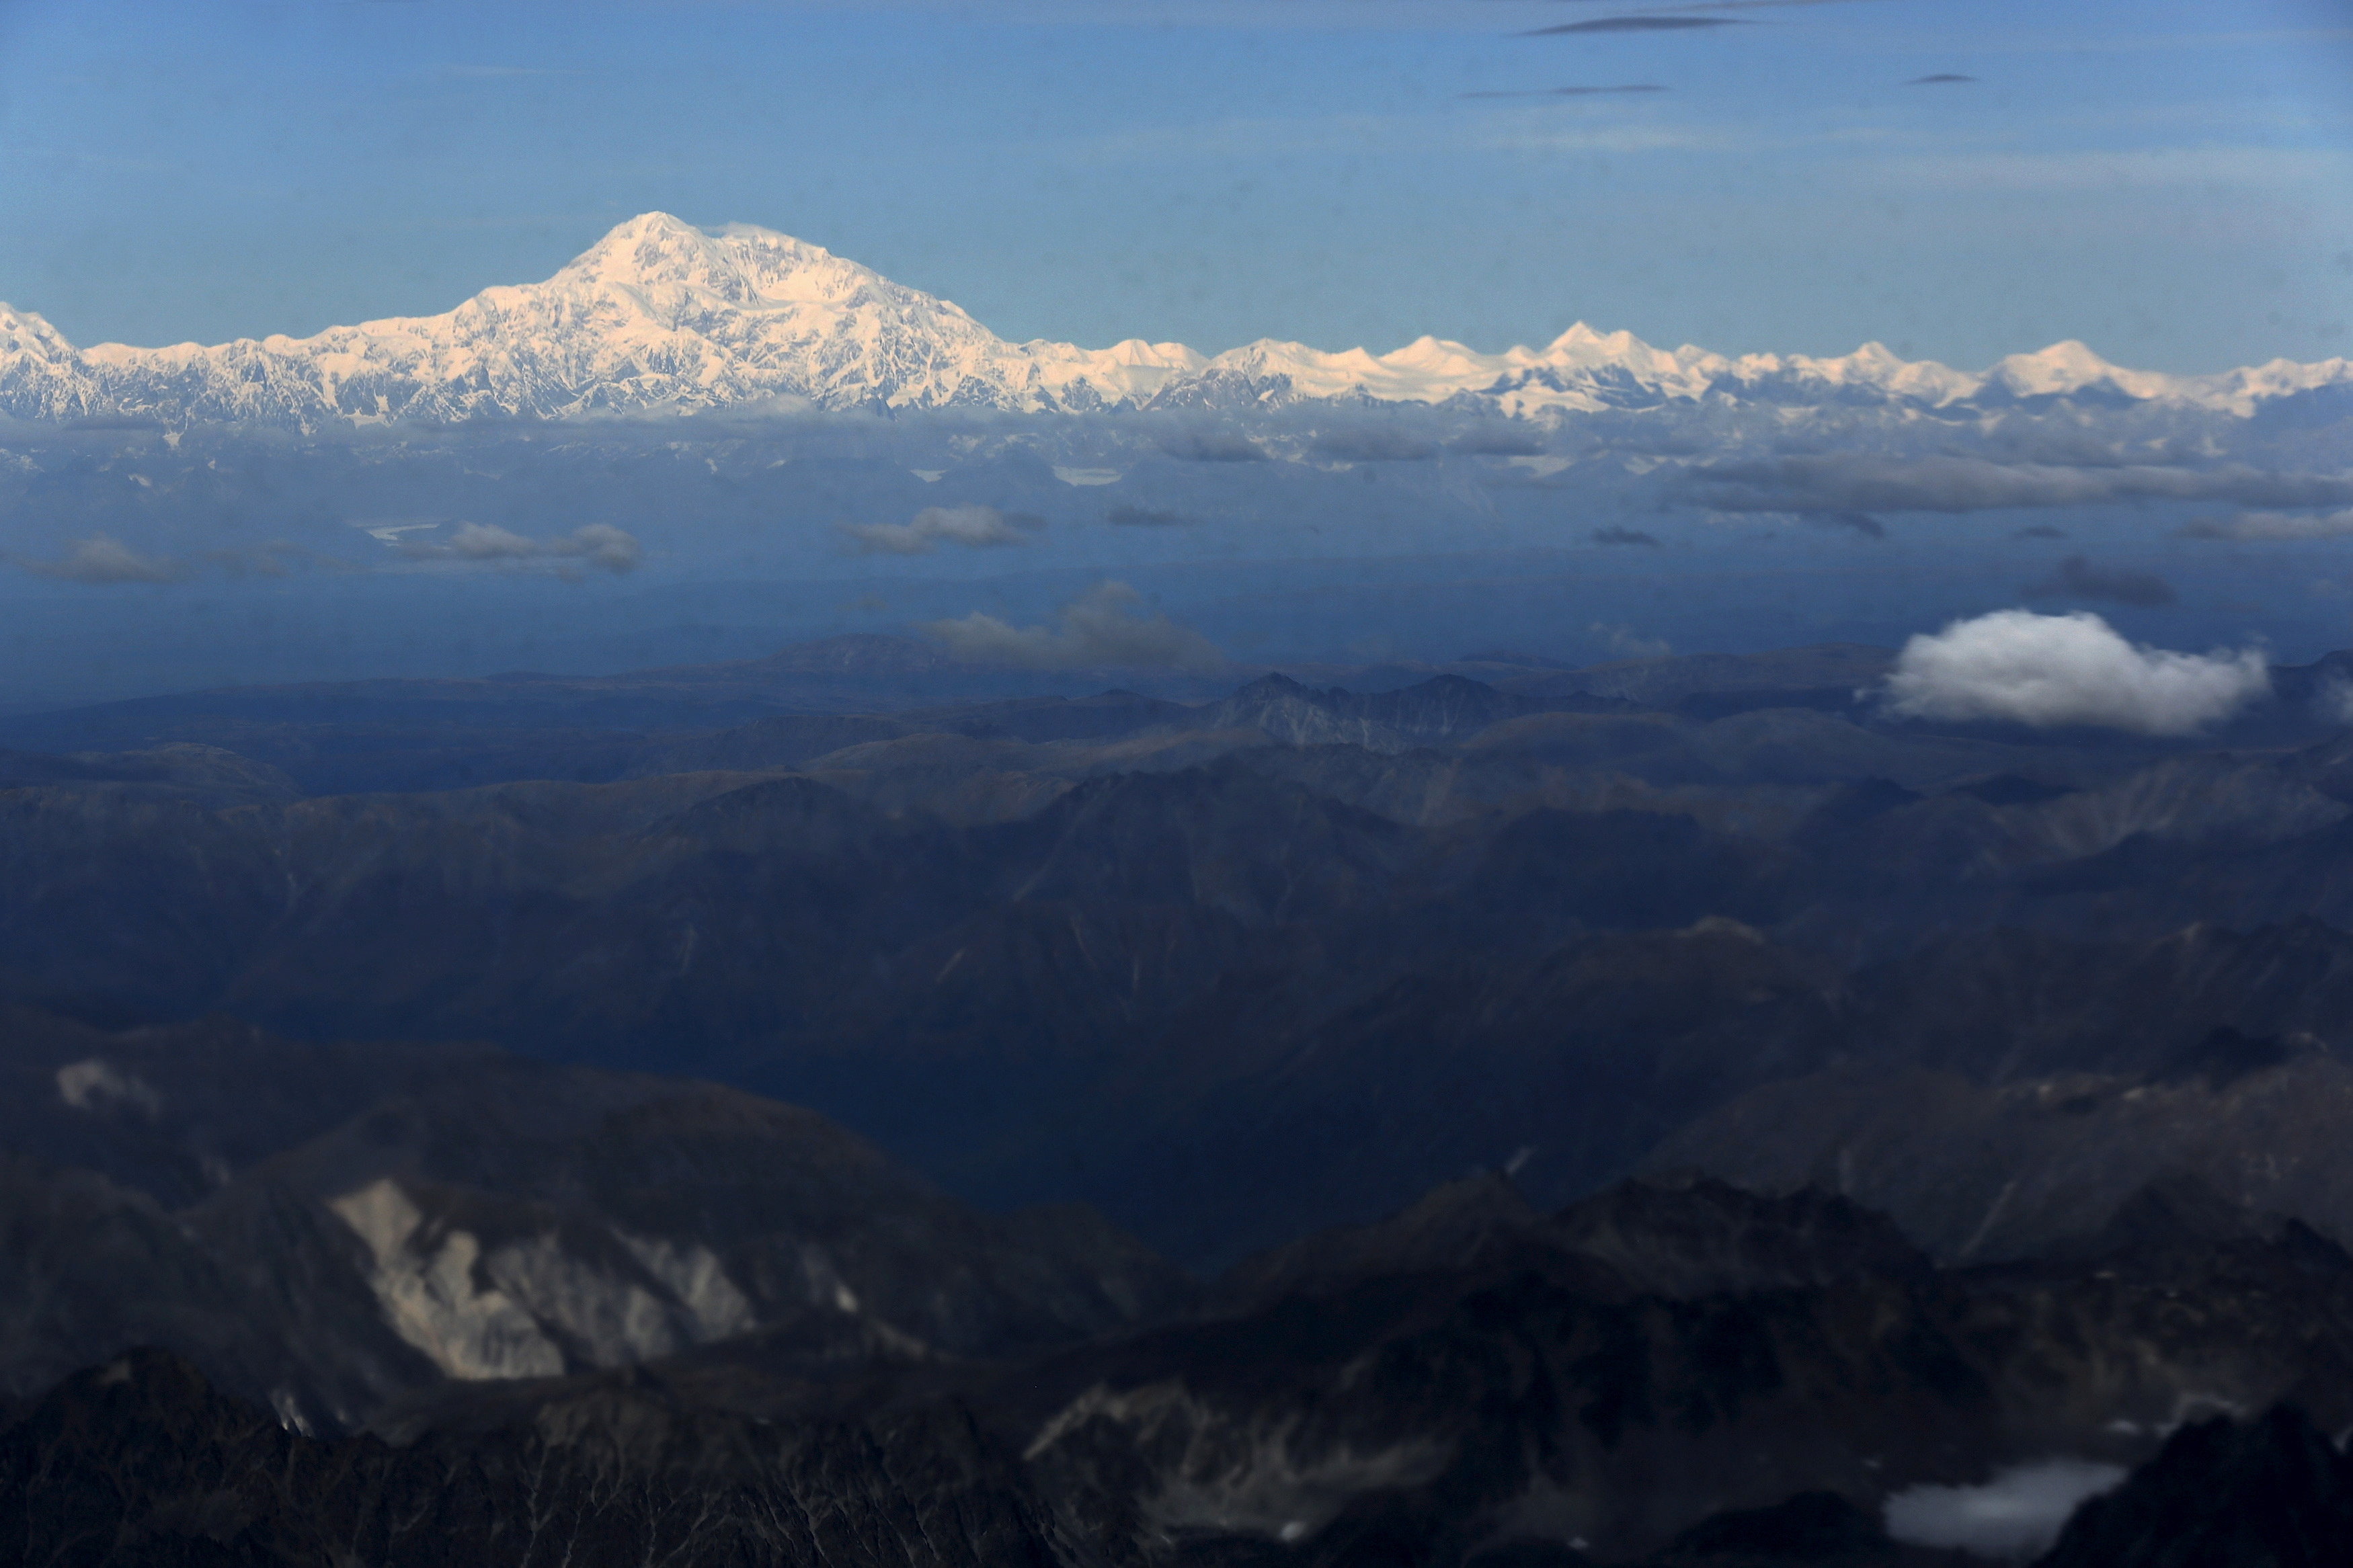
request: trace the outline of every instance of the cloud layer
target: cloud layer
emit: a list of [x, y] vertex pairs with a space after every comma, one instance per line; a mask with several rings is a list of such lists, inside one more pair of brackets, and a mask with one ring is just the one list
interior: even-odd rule
[[1046, 520], [1028, 513], [1007, 513], [990, 506], [925, 507], [908, 523], [843, 524], [840, 531], [860, 552], [912, 555], [931, 553], [944, 542], [971, 549], [1024, 545], [1032, 542], [1035, 532], [1046, 527]]
[[2042, 727], [2084, 725], [2155, 735], [2187, 735], [2225, 718], [2271, 689], [2265, 658], [2256, 648], [2193, 655], [2132, 645], [2095, 614], [2043, 615], [2025, 610], [2007, 610], [1950, 624], [1938, 633], [1911, 637], [1884, 687], [1889, 710], [1906, 716], [1946, 721], [1997, 721]]
[[1124, 582], [1103, 581], [1059, 610], [1057, 626], [1017, 627], [978, 611], [959, 619], [930, 623], [924, 629], [965, 661], [1040, 669], [1063, 669], [1104, 667], [1150, 667], [1215, 670], [1228, 662], [1223, 653], [1201, 635], [1160, 615], [1139, 616], [1140, 595]]

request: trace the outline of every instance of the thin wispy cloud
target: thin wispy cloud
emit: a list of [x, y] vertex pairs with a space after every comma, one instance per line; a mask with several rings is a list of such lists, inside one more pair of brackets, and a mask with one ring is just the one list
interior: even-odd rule
[[1802, 520], [1812, 526], [1836, 530], [1845, 530], [1865, 538], [1879, 540], [1886, 537], [1886, 528], [1878, 519], [1867, 512], [1854, 510], [1835, 510], [1800, 513]]
[[1975, 77], [1957, 73], [1942, 72], [1926, 75], [1911, 79], [1904, 85], [1914, 86], [1973, 83], [1978, 79]]
[[185, 562], [144, 554], [102, 532], [75, 542], [65, 555], [53, 559], [0, 556], [27, 574], [51, 580], [97, 585], [140, 583], [155, 584], [180, 582], [191, 574]]
[[2353, 154], [2338, 149], [2261, 146], [2195, 146], [2046, 153], [1957, 153], [1942, 156], [1887, 159], [1873, 172], [1883, 181], [1910, 188], [2029, 191], [2153, 189], [2187, 186], [2222, 187], [2306, 185], [2340, 187], [2353, 177]]
[[[1683, 4], [1649, 6], [1629, 14], [1635, 16], [1671, 16], [1684, 14], [1771, 9], [1807, 8], [1826, 5], [1868, 3], [1868, 0], [1689, 0]], [[1568, 0], [1573, 4], [1597, 4], [1601, 0]]]
[[565, 535], [539, 538], [523, 536], [501, 526], [468, 521], [448, 535], [405, 537], [412, 530], [396, 529], [385, 542], [411, 561], [471, 567], [548, 565], [567, 575], [586, 567], [617, 574], [632, 573], [643, 563], [642, 544], [629, 532], [608, 524], [587, 524]]
[[1606, 17], [1525, 30], [1519, 37], [1535, 37], [1668, 32], [1709, 29], [1748, 24], [1743, 18], [1712, 16], [1662, 15], [1654, 14]]
[[2013, 53], [2126, 53], [2158, 50], [2261, 47], [2353, 41], [2353, 27], [2308, 28], [2149, 35], [2128, 34], [2014, 37], [2003, 39], [1971, 39], [1971, 47]]
[[2179, 531], [2184, 537], [2253, 541], [2305, 541], [2342, 538], [2353, 534], [2353, 508], [2325, 513], [2294, 513], [2276, 511], [2253, 511], [2242, 513], [2226, 522], [2209, 521], [2194, 522]]
[[913, 555], [933, 553], [942, 543], [973, 549], [1028, 545], [1048, 523], [1042, 517], [984, 506], [925, 507], [909, 523], [843, 523], [839, 531], [858, 553]]
[[573, 76], [579, 73], [568, 68], [496, 64], [445, 63], [437, 68], [438, 74], [448, 78], [466, 79], [497, 79]]
[[2081, 554], [2067, 556], [2049, 577], [2021, 587], [2021, 596], [2031, 599], [2053, 598], [2103, 601], [2140, 607], [2168, 606], [2178, 602], [2178, 594], [2169, 583], [2154, 574], [2138, 569], [2096, 565]]
[[957, 657], [969, 662], [1041, 669], [1071, 669], [1105, 667], [1155, 667], [1208, 670], [1226, 666], [1226, 655], [1199, 633], [1160, 614], [1142, 614], [1142, 595], [1124, 582], [1101, 582], [1060, 608], [1054, 624], [1017, 626], [978, 611], [959, 619], [933, 622], [923, 628]]
[[1502, 99], [1559, 98], [1659, 93], [1670, 90], [1664, 85], [1642, 83], [1616, 85], [1567, 86], [1546, 89], [1480, 90], [1462, 93], [1464, 99]]

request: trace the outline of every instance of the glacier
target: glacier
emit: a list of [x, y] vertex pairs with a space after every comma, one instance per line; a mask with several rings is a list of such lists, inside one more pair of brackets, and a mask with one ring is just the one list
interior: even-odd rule
[[2090, 396], [2249, 416], [2269, 400], [2353, 382], [2353, 361], [2275, 362], [2200, 376], [2119, 368], [2075, 341], [2007, 357], [1981, 374], [1901, 357], [1876, 342], [1835, 358], [1765, 354], [1728, 357], [1689, 345], [1669, 350], [1578, 323], [1546, 346], [1487, 353], [1428, 335], [1384, 355], [1264, 340], [1210, 356], [1178, 343], [1127, 341], [1104, 349], [1000, 339], [963, 310], [796, 237], [745, 224], [705, 231], [662, 212], [629, 218], [544, 282], [487, 289], [444, 315], [370, 321], [299, 339], [280, 335], [213, 345], [76, 347], [37, 314], [0, 304], [0, 416], [41, 423], [129, 419], [165, 426], [254, 426], [311, 432], [379, 425], [571, 419], [766, 406], [781, 412], [935, 409], [1073, 414], [1152, 408], [1247, 408], [1335, 400], [1459, 405], [1523, 418], [1727, 402], [1939, 409]]

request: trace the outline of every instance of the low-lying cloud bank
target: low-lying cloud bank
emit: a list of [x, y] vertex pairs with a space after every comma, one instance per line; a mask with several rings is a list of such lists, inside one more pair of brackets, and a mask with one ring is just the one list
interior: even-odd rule
[[619, 574], [635, 571], [642, 563], [643, 551], [639, 542], [626, 531], [608, 524], [587, 524], [568, 534], [533, 540], [497, 525], [465, 521], [445, 538], [399, 537], [396, 548], [411, 559], [483, 564], [545, 563], [589, 567]]
[[2335, 475], [2269, 471], [2233, 464], [2206, 469], [2158, 465], [2080, 466], [2001, 462], [1968, 455], [1906, 457], [1820, 454], [1701, 466], [1691, 477], [1706, 489], [1708, 505], [1728, 511], [1781, 510], [1822, 513], [1890, 511], [1962, 513], [1989, 510], [2094, 505], [2132, 500], [2214, 500], [2257, 508], [2337, 506], [2353, 500], [2353, 479]]
[[923, 628], [966, 661], [1039, 669], [1135, 667], [1217, 669], [1229, 663], [1223, 653], [1200, 634], [1161, 615], [1137, 615], [1141, 595], [1125, 583], [1106, 580], [1060, 608], [1057, 626], [1018, 627], [978, 611], [959, 619], [934, 622]]
[[2003, 1470], [1984, 1485], [1970, 1487], [1914, 1486], [1892, 1495], [1883, 1506], [1888, 1533], [1900, 1542], [2021, 1562], [2052, 1544], [2075, 1508], [2089, 1498], [2114, 1489], [2127, 1476], [2120, 1467], [2076, 1459], [2053, 1459]]
[[908, 523], [841, 524], [840, 531], [859, 552], [910, 555], [931, 553], [943, 542], [973, 549], [1030, 544], [1035, 533], [1046, 527], [1046, 520], [1030, 514], [1004, 512], [993, 507], [974, 506], [924, 508]]
[[2251, 541], [2301, 541], [2339, 538], [2353, 534], [2353, 507], [2326, 513], [2299, 513], [2274, 511], [2244, 512], [2224, 522], [2204, 521], [2189, 524], [2181, 531], [2191, 537]]
[[64, 556], [53, 560], [11, 555], [0, 556], [27, 574], [52, 580], [93, 584], [177, 583], [190, 575], [192, 570], [185, 562], [143, 554], [102, 532], [76, 542]]
[[1914, 636], [1905, 646], [1883, 690], [1888, 708], [1897, 714], [1931, 720], [2008, 721], [2040, 727], [2083, 725], [2164, 736], [2189, 734], [2227, 717], [2271, 689], [2265, 657], [2255, 648], [2189, 654], [2133, 645], [2094, 613], [2044, 615], [2024, 610], [2006, 610], [1951, 624], [1934, 635]]

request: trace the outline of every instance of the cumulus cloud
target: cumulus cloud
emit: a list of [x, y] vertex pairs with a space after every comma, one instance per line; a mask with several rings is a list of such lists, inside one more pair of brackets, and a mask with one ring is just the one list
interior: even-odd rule
[[446, 536], [408, 538], [415, 527], [383, 531], [394, 534], [387, 542], [410, 559], [484, 564], [543, 563], [573, 567], [584, 566], [620, 574], [636, 570], [642, 563], [643, 551], [638, 540], [625, 531], [608, 524], [586, 524], [569, 534], [534, 539], [497, 525], [466, 521]]
[[2028, 598], [2063, 598], [2099, 600], [2142, 607], [2167, 605], [2176, 603], [2179, 597], [2170, 584], [2156, 574], [2135, 569], [2095, 566], [2081, 554], [2066, 557], [2050, 576], [2021, 590]]
[[2077, 1506], [2088, 1499], [2116, 1488], [2127, 1474], [2121, 1467], [2076, 1459], [2054, 1459], [2000, 1471], [1989, 1483], [1975, 1487], [1915, 1486], [1891, 1495], [1883, 1507], [1887, 1531], [1896, 1542], [1996, 1558], [2023, 1561], [2051, 1546]]
[[860, 553], [928, 554], [944, 543], [974, 549], [1029, 544], [1035, 532], [1048, 526], [1045, 519], [1031, 514], [1002, 511], [994, 507], [972, 506], [923, 508], [907, 523], [842, 524], [841, 531]]
[[1216, 669], [1228, 662], [1220, 650], [1197, 632], [1161, 615], [1139, 615], [1140, 595], [1125, 583], [1106, 580], [1060, 608], [1055, 626], [1016, 626], [978, 611], [959, 619], [931, 623], [925, 629], [966, 661], [1041, 669], [1063, 669], [1104, 667], [1170, 667], [1187, 669]]
[[2294, 541], [2332, 539], [2353, 535], [2353, 507], [2327, 513], [2265, 511], [2243, 512], [2227, 521], [2196, 521], [2181, 531], [2189, 537], [2256, 541]]
[[2059, 616], [2008, 609], [1950, 624], [1936, 634], [1915, 636], [1906, 643], [1883, 690], [1888, 708], [1898, 714], [1932, 720], [2010, 721], [2038, 727], [2085, 725], [2153, 735], [2186, 735], [2222, 719], [2271, 689], [2265, 658], [2259, 649], [2218, 649], [2200, 656], [2132, 645], [2096, 614], [2082, 611]]
[[1987, 510], [2099, 504], [2133, 500], [2227, 500], [2252, 507], [2312, 507], [2353, 502], [2353, 479], [2331, 475], [2272, 472], [2236, 464], [2201, 469], [2163, 465], [2073, 466], [2034, 463], [2007, 464], [1972, 456], [1893, 457], [1820, 454], [1703, 466], [1693, 470], [1693, 479], [1709, 489], [1709, 504], [1727, 511], [1777, 510], [1823, 513], [1916, 510], [1957, 513]]
[[185, 580], [191, 572], [185, 562], [142, 554], [103, 532], [76, 542], [64, 556], [53, 560], [12, 556], [6, 558], [22, 571], [43, 578], [90, 584], [114, 584], [134, 583], [168, 583]]

